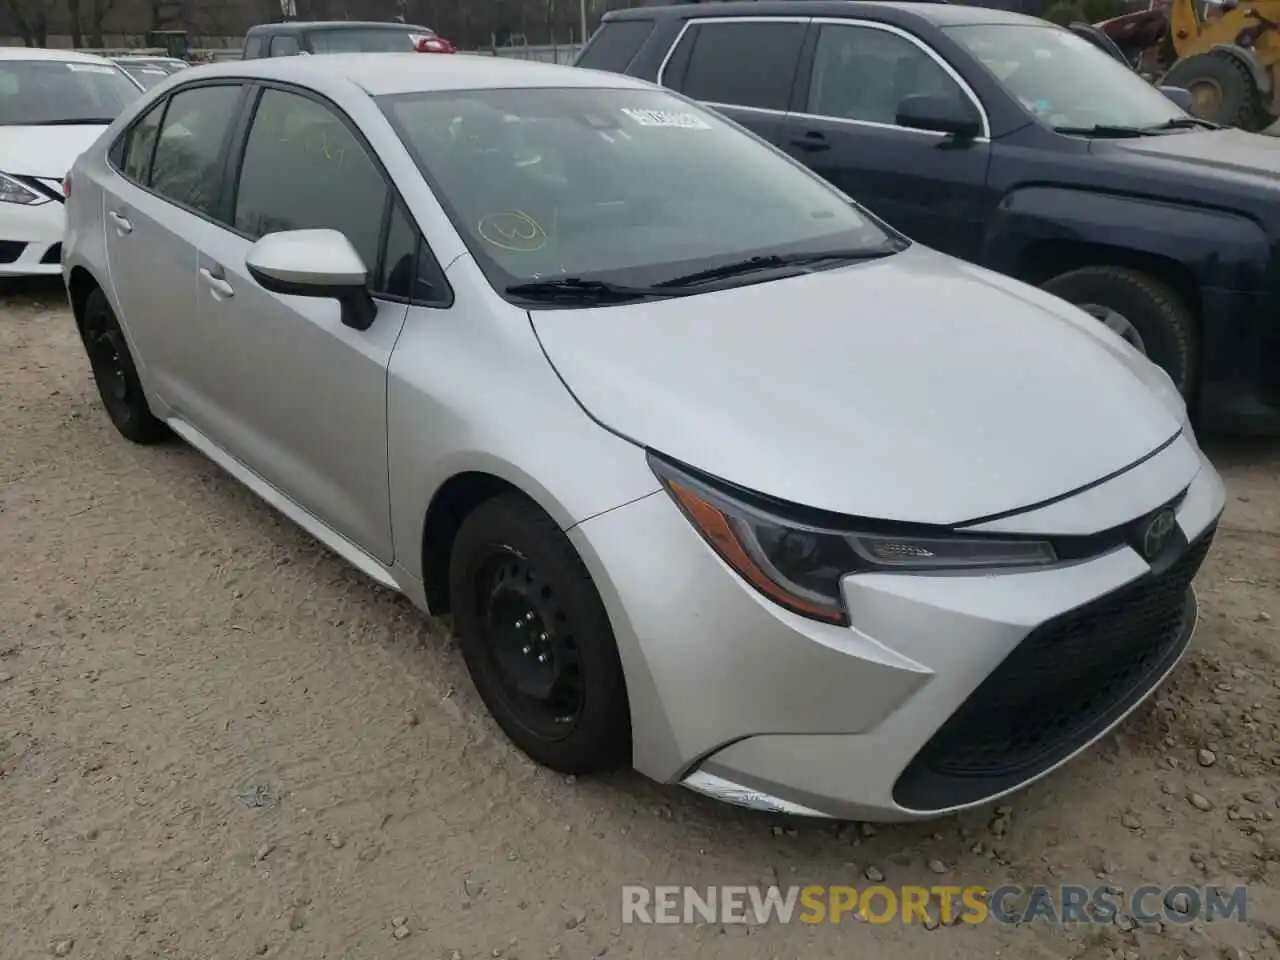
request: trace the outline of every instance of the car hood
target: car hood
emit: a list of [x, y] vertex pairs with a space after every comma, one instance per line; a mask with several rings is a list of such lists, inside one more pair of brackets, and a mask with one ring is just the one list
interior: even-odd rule
[[94, 143], [107, 126], [95, 124], [67, 126], [0, 126], [0, 172], [60, 180], [70, 169], [77, 157]]
[[551, 363], [585, 410], [598, 422], [634, 441], [739, 486], [799, 504], [855, 516], [954, 525], [1032, 506], [1077, 490], [1131, 466], [1177, 435], [1186, 411], [1167, 376], [1097, 321], [1058, 298], [998, 275], [916, 246], [889, 259], [683, 298], [611, 307], [530, 311], [534, 328]]
[[1113, 150], [1130, 157], [1173, 162], [1194, 167], [1206, 173], [1251, 180], [1263, 179], [1274, 188], [1276, 175], [1280, 175], [1280, 143], [1276, 139], [1236, 129], [1206, 130], [1124, 140], [1095, 141], [1095, 148]]

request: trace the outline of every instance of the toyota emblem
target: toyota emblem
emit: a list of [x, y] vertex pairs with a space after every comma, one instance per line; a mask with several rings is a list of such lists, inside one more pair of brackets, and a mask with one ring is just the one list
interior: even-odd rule
[[1176, 517], [1173, 510], [1166, 508], [1156, 513], [1148, 522], [1142, 536], [1142, 551], [1145, 558], [1149, 561], [1155, 559], [1167, 545], [1176, 525]]

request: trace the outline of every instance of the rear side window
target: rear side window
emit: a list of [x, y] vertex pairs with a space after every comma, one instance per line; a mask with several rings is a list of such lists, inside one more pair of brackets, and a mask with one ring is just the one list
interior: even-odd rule
[[604, 23], [578, 59], [575, 65], [579, 67], [621, 73], [625, 72], [652, 32], [654, 25], [652, 21], [638, 20], [618, 20]]
[[671, 61], [688, 56], [682, 81], [672, 76], [671, 81], [674, 88], [695, 99], [706, 102], [783, 111], [788, 107], [806, 28], [806, 23], [780, 20], [775, 22], [752, 22], [702, 23], [687, 30], [680, 45], [691, 44], [689, 51], [675, 50]]
[[262, 48], [262, 36], [251, 36], [246, 39], [242, 57], [245, 59], [260, 57]]
[[290, 35], [278, 35], [271, 38], [269, 51], [271, 57], [291, 56], [300, 54], [300, 47], [297, 37]]
[[150, 185], [154, 191], [167, 199], [205, 214], [213, 215], [221, 191], [224, 150], [231, 137], [231, 129], [240, 105], [242, 87], [233, 83], [195, 88], [177, 92], [170, 98], [154, 151]]

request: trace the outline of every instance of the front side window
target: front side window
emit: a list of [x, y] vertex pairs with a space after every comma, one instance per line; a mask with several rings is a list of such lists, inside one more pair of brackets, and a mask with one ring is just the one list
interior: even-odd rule
[[243, 87], [234, 83], [184, 89], [171, 96], [156, 145], [151, 169], [150, 186], [157, 193], [172, 201], [206, 214], [213, 215], [221, 190], [224, 152], [239, 105]]
[[694, 26], [686, 32], [680, 46], [691, 45], [686, 49], [673, 51], [672, 62], [680, 59], [684, 74], [676, 88], [688, 96], [706, 102], [784, 111], [788, 106], [806, 27], [804, 23], [779, 20], [770, 22], [705, 23]]
[[0, 59], [0, 126], [44, 125], [109, 124], [143, 92], [120, 68], [111, 64], [54, 60], [18, 60]]
[[[413, 33], [407, 28], [336, 28], [310, 31], [309, 35], [310, 45], [315, 54], [326, 54], [370, 52], [414, 52]], [[417, 35], [430, 35], [430, 31], [420, 31]]]
[[944, 28], [951, 38], [968, 50], [1025, 108], [1049, 126], [1071, 132], [1088, 132], [1097, 127], [1122, 127], [1142, 131], [1186, 117], [1164, 94], [1124, 65], [1079, 36], [1050, 24], [983, 24]]
[[833, 24], [821, 26], [814, 56], [807, 108], [807, 113], [836, 118], [894, 124], [902, 100], [911, 95], [929, 95], [954, 99], [973, 109], [960, 87], [941, 65], [915, 43], [892, 32], [869, 27]]
[[379, 243], [388, 191], [383, 175], [344, 122], [328, 107], [307, 97], [270, 88], [263, 93], [251, 127], [238, 180], [233, 221], [236, 230], [254, 239], [269, 233], [300, 229], [335, 228], [347, 237], [372, 272], [378, 263]]
[[856, 250], [872, 256], [901, 243], [814, 175], [715, 115], [661, 90], [572, 88], [477, 90], [405, 94], [376, 98], [494, 287], [567, 276], [606, 279], [613, 283], [652, 284], [754, 255]]
[[597, 69], [618, 73], [624, 73], [652, 32], [655, 23], [645, 20], [619, 20], [605, 22], [578, 59], [575, 65], [582, 68]]

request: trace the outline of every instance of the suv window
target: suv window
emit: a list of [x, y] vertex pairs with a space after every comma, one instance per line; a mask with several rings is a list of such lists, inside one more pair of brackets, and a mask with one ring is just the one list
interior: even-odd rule
[[126, 177], [138, 183], [147, 184], [150, 179], [153, 152], [166, 103], [162, 101], [151, 108], [133, 123], [122, 139], [119, 168]]
[[373, 274], [379, 262], [379, 243], [389, 189], [382, 173], [341, 118], [328, 107], [307, 97], [269, 88], [262, 95], [248, 138], [236, 189], [233, 225], [240, 232], [256, 240], [267, 233], [298, 229], [330, 228], [343, 232]]
[[232, 125], [239, 107], [242, 87], [236, 84], [223, 84], [182, 90], [171, 96], [155, 147], [149, 184], [155, 192], [172, 201], [207, 214], [213, 214], [222, 183], [223, 150], [230, 138]]
[[310, 31], [308, 36], [312, 51], [316, 54], [327, 54], [369, 52], [413, 52], [415, 48], [410, 30], [406, 28], [335, 28]]
[[[673, 78], [681, 92], [700, 101], [783, 111], [787, 109], [806, 28], [804, 23], [780, 20], [775, 22], [705, 22], [687, 30], [680, 46], [691, 44], [682, 82]], [[672, 55], [673, 62], [682, 53], [678, 48]]]
[[604, 23], [578, 59], [575, 65], [583, 68], [603, 70], [623, 74], [652, 32], [654, 25], [652, 21], [638, 20], [619, 20]]
[[895, 124], [899, 105], [905, 97], [922, 94], [954, 98], [972, 110], [968, 97], [942, 66], [915, 43], [892, 32], [870, 27], [828, 24], [821, 26], [814, 55], [806, 112], [817, 115], [845, 119]]
[[261, 57], [262, 40], [262, 36], [249, 36], [245, 42], [242, 58], [246, 59], [253, 58]]
[[290, 56], [297, 55], [301, 52], [298, 38], [292, 35], [281, 34], [271, 38], [269, 49], [270, 57]]

